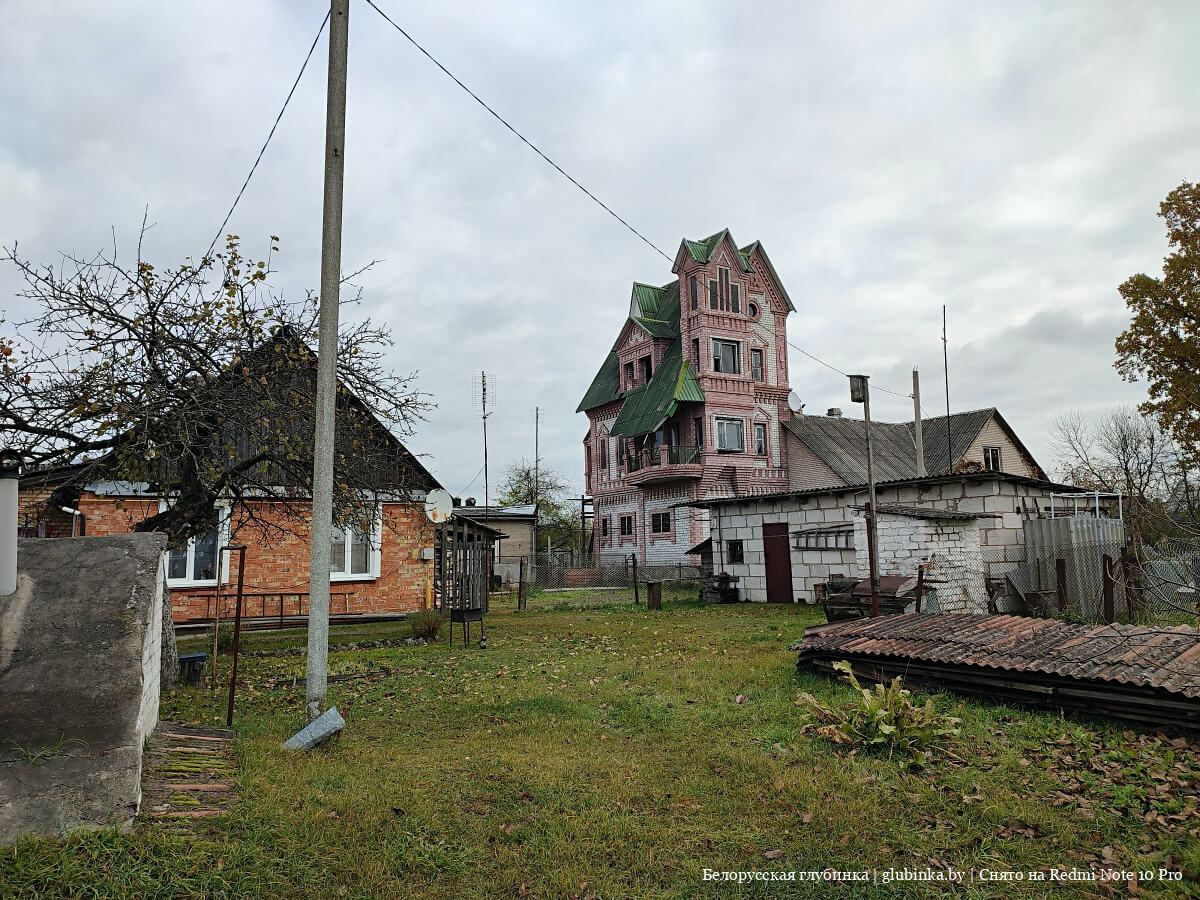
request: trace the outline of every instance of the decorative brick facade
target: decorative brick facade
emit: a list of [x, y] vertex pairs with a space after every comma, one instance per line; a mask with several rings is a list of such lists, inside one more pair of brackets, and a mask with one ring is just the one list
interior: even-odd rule
[[[760, 243], [738, 249], [727, 230], [700, 241], [683, 241], [673, 267], [676, 280], [660, 287], [634, 285], [630, 314], [606, 362], [579, 408], [589, 416], [589, 431], [583, 442], [587, 490], [595, 497], [595, 550], [604, 557], [637, 554], [644, 562], [675, 561], [708, 536], [707, 512], [682, 505], [703, 498], [778, 492], [787, 488], [787, 452], [780, 425], [787, 415], [788, 384], [786, 318], [794, 309]], [[656, 408], [640, 414], [631, 426], [629, 404], [651, 406]], [[713, 342], [727, 342], [737, 348], [718, 363], [721, 346]], [[664, 386], [653, 379], [665, 371], [678, 380]], [[632, 533], [622, 534], [621, 522], [632, 517]]]

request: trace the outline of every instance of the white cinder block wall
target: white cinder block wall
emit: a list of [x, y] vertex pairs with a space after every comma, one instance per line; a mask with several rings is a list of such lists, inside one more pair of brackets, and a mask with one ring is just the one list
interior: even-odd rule
[[[938, 610], [942, 612], [969, 613], [987, 613], [987, 601], [984, 566], [981, 555], [979, 520], [943, 519], [936, 520], [881, 513], [877, 523], [878, 548], [877, 553], [879, 576], [898, 575], [916, 577], [920, 564], [926, 564], [926, 584], [936, 592]], [[868, 578], [869, 572], [865, 516], [859, 511], [855, 521], [857, 577]]]
[[[711, 507], [709, 531], [714, 541], [714, 571], [737, 576], [743, 599], [766, 602], [765, 567], [763, 563], [762, 524], [787, 521], [790, 534], [805, 529], [854, 521], [854, 507], [866, 502], [866, 489], [839, 490], [835, 488], [824, 494], [804, 494], [771, 498], [747, 498]], [[970, 476], [915, 485], [881, 486], [877, 493], [878, 503], [996, 514], [996, 518], [980, 519], [978, 525], [980, 559], [988, 577], [999, 578], [1025, 560], [1023, 521], [1048, 514], [1050, 487], [1043, 484], [1023, 483]], [[794, 535], [790, 539], [794, 599], [800, 602], [815, 602], [813, 587], [837, 575], [857, 575], [856, 550], [818, 551], [797, 549]], [[739, 566], [725, 560], [725, 540], [743, 540], [746, 561]], [[865, 543], [856, 540], [856, 547], [865, 552]]]

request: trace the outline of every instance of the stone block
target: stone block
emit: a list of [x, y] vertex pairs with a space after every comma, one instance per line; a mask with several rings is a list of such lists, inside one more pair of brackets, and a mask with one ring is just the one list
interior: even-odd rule
[[1012, 503], [1012, 498], [1007, 496], [996, 495], [983, 498], [983, 511], [997, 513], [1012, 512], [1013, 508]]
[[1005, 512], [1001, 518], [1000, 523], [1004, 528], [1012, 529], [1018, 531], [1022, 531], [1024, 519], [1020, 513], [1012, 512]]
[[962, 498], [958, 503], [957, 511], [967, 513], [983, 513], [985, 510], [985, 501], [992, 498], [976, 497]]
[[983, 481], [970, 481], [965, 484], [964, 497], [981, 497], [997, 494], [997, 482], [993, 480], [985, 480]]
[[993, 528], [986, 531], [986, 542], [990, 545], [1007, 545], [1019, 543], [1018, 538], [1018, 532], [1004, 528]]
[[166, 537], [155, 534], [129, 534], [120, 536], [22, 540], [18, 547], [18, 592], [0, 600], [0, 732], [0, 845], [23, 835], [53, 837], [78, 828], [125, 827], [131, 822], [139, 806], [142, 744], [157, 721], [160, 678], [158, 650], [163, 612], [162, 557]]

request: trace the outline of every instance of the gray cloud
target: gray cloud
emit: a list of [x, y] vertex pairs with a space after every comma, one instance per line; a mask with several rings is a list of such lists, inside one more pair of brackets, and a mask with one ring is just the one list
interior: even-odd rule
[[[920, 365], [931, 414], [941, 409], [941, 304], [950, 306], [951, 401], [955, 408], [998, 405], [1046, 465], [1047, 433], [1056, 412], [1140, 399], [1112, 370], [1112, 340], [1126, 320], [1115, 286], [1134, 271], [1156, 270], [1165, 249], [1156, 203], [1183, 178], [1196, 179], [1200, 66], [1190, 41], [1200, 17], [1192, 4], [1014, 4], [624, 3], [586, 6], [548, 2], [402, 4], [379, 1], [427, 47], [549, 153], [671, 255], [680, 240], [729, 226], [740, 241], [763, 239], [799, 310], [788, 325], [793, 340], [842, 369], [870, 372], [874, 384], [907, 392], [911, 366]], [[464, 487], [482, 463], [479, 420], [471, 402], [471, 374], [484, 368], [496, 377], [499, 406], [489, 426], [494, 473], [510, 458], [533, 455], [533, 406], [543, 410], [542, 450], [547, 462], [581, 484], [580, 440], [587, 424], [574, 408], [624, 320], [631, 281], [666, 282], [671, 266], [591, 204], [449, 82], [363, 3], [352, 8], [345, 265], [383, 260], [360, 278], [365, 302], [346, 314], [384, 321], [393, 329], [395, 368], [416, 371], [439, 406], [409, 441], [453, 491]], [[165, 264], [205, 250], [268, 128], [322, 15], [321, 2], [215, 2], [186, 8], [140, 0], [96, 5], [77, 0], [23, 10], [22, 25], [0, 33], [0, 100], [7, 123], [0, 145], [0, 238], [46, 260], [62, 249], [90, 251], [117, 241], [129, 249], [146, 206], [154, 223], [146, 254]], [[291, 293], [315, 287], [318, 277], [325, 60], [318, 53], [231, 225], [252, 247], [274, 232], [284, 239], [278, 284]], [[792, 383], [813, 410], [849, 405], [843, 378], [793, 352]], [[879, 393], [880, 417], [907, 417], [908, 400]], [[14, 306], [12, 273], [0, 272], [0, 308]]]

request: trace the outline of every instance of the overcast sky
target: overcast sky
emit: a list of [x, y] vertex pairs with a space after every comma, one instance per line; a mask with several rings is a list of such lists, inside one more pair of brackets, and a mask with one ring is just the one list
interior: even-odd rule
[[[1047, 469], [1053, 417], [1068, 408], [1094, 412], [1143, 396], [1113, 372], [1113, 339], [1128, 319], [1115, 287], [1134, 271], [1159, 272], [1166, 246], [1157, 204], [1180, 181], [1200, 179], [1200, 7], [1193, 3], [928, 3], [482, 2], [376, 2], [556, 161], [672, 257], [680, 241], [729, 227], [739, 244], [762, 240], [798, 310], [788, 323], [790, 340], [843, 370], [870, 373], [873, 384], [908, 394], [912, 366], [922, 371], [923, 406], [932, 416], [944, 411], [940, 307], [949, 306], [950, 399], [953, 410], [997, 406]], [[624, 229], [497, 123], [359, 0], [351, 8], [344, 267], [383, 260], [361, 280], [366, 302], [344, 313], [387, 322], [395, 336], [394, 369], [416, 372], [438, 406], [407, 441], [451, 492], [483, 496], [481, 434], [471, 375], [485, 369], [495, 380], [497, 404], [489, 429], [493, 492], [505, 462], [533, 454], [534, 406], [542, 408], [541, 455], [579, 491], [586, 418], [573, 412], [627, 315], [631, 281], [666, 283], [671, 264]], [[252, 163], [325, 12], [321, 0], [10, 2], [0, 45], [0, 240], [46, 262], [62, 250], [95, 251], [117, 239], [130, 250], [146, 206], [154, 223], [144, 254], [161, 266], [203, 253]], [[322, 42], [230, 226], [251, 253], [266, 251], [268, 234], [282, 237], [277, 285], [292, 294], [318, 287], [326, 52]], [[844, 378], [792, 351], [791, 384], [812, 413], [837, 405], [854, 415]], [[909, 419], [911, 400], [876, 392], [872, 410], [879, 419]], [[12, 272], [1, 272], [0, 310], [17, 313]]]

